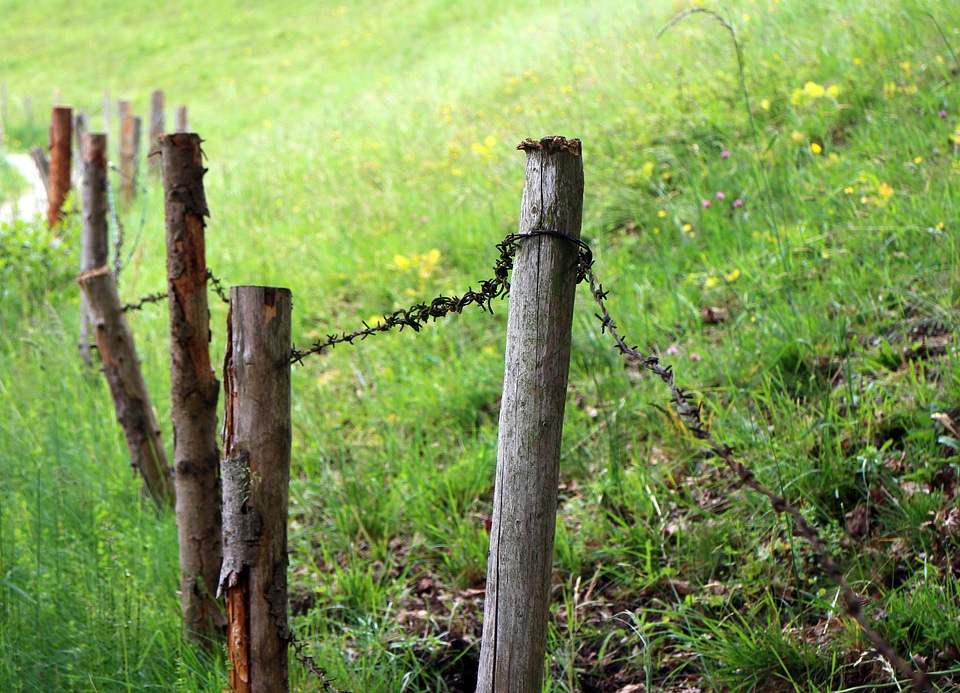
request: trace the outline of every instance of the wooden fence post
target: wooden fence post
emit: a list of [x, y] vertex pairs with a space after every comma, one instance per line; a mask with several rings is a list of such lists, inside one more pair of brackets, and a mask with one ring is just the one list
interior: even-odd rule
[[231, 290], [223, 376], [224, 386], [223, 460], [220, 467], [223, 483], [223, 560], [219, 585], [220, 594], [225, 593], [228, 613], [227, 644], [231, 666], [230, 689], [233, 693], [284, 693], [288, 691], [287, 646], [291, 636], [287, 623], [287, 512], [291, 446], [290, 356], [292, 295], [288, 289], [235, 285]]
[[149, 165], [149, 170], [153, 173], [158, 172], [161, 168], [160, 157], [156, 155], [150, 156], [159, 149], [160, 145], [159, 138], [165, 131], [164, 100], [164, 93], [161, 89], [156, 89], [151, 92], [151, 98], [149, 128], [149, 142], [147, 148], [147, 153]]
[[[82, 219], [80, 269], [81, 273], [108, 265], [107, 187], [107, 136], [103, 134], [84, 133], [81, 144], [81, 158], [83, 174], [82, 185]], [[90, 350], [90, 327], [92, 322], [85, 292], [80, 294], [80, 339], [79, 348], [84, 362], [88, 367], [91, 363]]]
[[200, 138], [197, 134], [162, 134], [159, 143], [165, 203], [168, 288], [170, 330], [171, 416], [174, 433], [174, 463], [177, 504], [176, 511], [179, 545], [182, 610], [186, 637], [209, 648], [213, 645], [218, 629], [226, 624], [216, 599], [222, 555], [221, 522], [221, 497], [216, 409], [219, 395], [219, 383], [211, 366], [209, 351], [210, 336], [205, 257], [204, 217], [209, 215], [204, 193]]
[[126, 99], [119, 99], [118, 104], [120, 123], [120, 196], [124, 206], [131, 206], [134, 197], [141, 132], [141, 118], [132, 115], [131, 102]]
[[114, 401], [118, 420], [123, 428], [131, 455], [131, 464], [143, 476], [144, 490], [160, 507], [173, 504], [175, 492], [158, 424], [155, 417], [135, 349], [133, 337], [124, 315], [114, 277], [109, 268], [104, 266], [83, 273], [77, 279], [86, 295], [94, 323], [97, 344], [104, 370]]
[[185, 104], [176, 108], [175, 125], [175, 132], [188, 132], [187, 107]]
[[48, 190], [48, 224], [50, 228], [55, 227], [61, 219], [63, 204], [71, 186], [71, 161], [72, 111], [71, 107], [53, 106], [51, 124], [49, 134], [49, 148], [50, 152]]
[[[500, 414], [498, 454], [477, 693], [541, 693], [544, 669], [553, 557], [561, 437], [568, 375], [578, 256], [575, 242], [541, 234], [522, 241], [514, 262], [510, 293], [506, 343], [504, 386]], [[580, 141], [551, 136], [536, 143], [529, 139], [518, 147], [528, 153], [519, 229], [520, 234], [546, 229], [579, 239], [584, 185]]]

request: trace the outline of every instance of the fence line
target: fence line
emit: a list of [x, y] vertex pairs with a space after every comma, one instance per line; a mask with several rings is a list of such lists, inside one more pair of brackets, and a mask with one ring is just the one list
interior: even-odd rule
[[[702, 403], [696, 402], [693, 394], [677, 386], [673, 368], [660, 365], [658, 357], [645, 355], [636, 347], [630, 346], [619, 332], [605, 302], [609, 295], [594, 273], [592, 253], [586, 244], [564, 231], [537, 226], [526, 232], [508, 235], [497, 247], [500, 253], [491, 279], [479, 282], [480, 291], [469, 290], [462, 296], [439, 296], [429, 303], [420, 303], [384, 316], [374, 327], [363, 321], [363, 327], [351, 333], [331, 334], [302, 351], [295, 348], [289, 352], [288, 363], [302, 363], [304, 358], [343, 343], [351, 344], [374, 334], [407, 327], [417, 331], [429, 320], [436, 320], [451, 313], [459, 313], [467, 305], [477, 305], [483, 310], [492, 310], [492, 299], [502, 298], [510, 292], [510, 272], [523, 240], [541, 236], [561, 237], [577, 244], [576, 283], [586, 280], [600, 311], [597, 315], [602, 332], [610, 334], [619, 352], [635, 359], [639, 368], [657, 375], [669, 388], [673, 407], [685, 422], [692, 436], [701, 441], [713, 454], [722, 459], [743, 485], [766, 497], [776, 513], [789, 515], [802, 535], [809, 541], [826, 573], [838, 586], [846, 611], [859, 625], [881, 655], [893, 665], [899, 674], [910, 680], [914, 691], [930, 691], [932, 686], [926, 672], [915, 669], [872, 627], [863, 609], [863, 601], [850, 586], [837, 562], [832, 558], [817, 531], [789, 501], [761, 484], [747, 467], [737, 460], [731, 447], [716, 440], [701, 417]], [[528, 140], [517, 147], [522, 149], [534, 146], [549, 147], [556, 144], [554, 137], [538, 141]], [[160, 300], [168, 294], [156, 294], [126, 308], [132, 310], [155, 300]], [[208, 270], [205, 278], [224, 298], [220, 281]]]

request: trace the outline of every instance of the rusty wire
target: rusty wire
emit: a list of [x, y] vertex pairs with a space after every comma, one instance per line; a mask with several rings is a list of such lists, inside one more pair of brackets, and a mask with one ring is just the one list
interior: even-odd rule
[[[596, 316], [604, 333], [610, 333], [621, 356], [632, 356], [638, 369], [649, 371], [661, 379], [670, 390], [673, 407], [693, 437], [703, 442], [712, 453], [722, 459], [743, 485], [766, 497], [776, 513], [790, 516], [798, 533], [810, 543], [829, 578], [837, 584], [847, 613], [858, 625], [880, 655], [887, 659], [901, 675], [910, 680], [914, 691], [922, 693], [933, 689], [927, 672], [912, 668], [870, 623], [863, 608], [865, 602], [852, 588], [815, 528], [805, 518], [797, 507], [758, 481], [752, 471], [736, 459], [731, 445], [717, 441], [702, 418], [702, 402], [697, 402], [694, 394], [678, 386], [671, 366], [661, 366], [658, 357], [645, 355], [635, 346], [630, 346], [619, 332], [606, 305], [608, 295], [594, 273], [592, 251], [585, 242], [554, 230], [538, 229], [527, 233], [510, 234], [496, 246], [500, 254], [494, 266], [492, 278], [478, 282], [479, 292], [470, 288], [461, 296], [439, 296], [428, 303], [421, 303], [384, 315], [374, 327], [362, 321], [362, 328], [350, 333], [331, 334], [302, 351], [294, 348], [291, 353], [291, 363], [302, 363], [304, 358], [343, 343], [351, 344], [375, 334], [408, 327], [417, 332], [431, 320], [435, 321], [452, 313], [460, 313], [468, 305], [477, 305], [482, 310], [492, 312], [492, 301], [506, 296], [510, 289], [509, 276], [520, 241], [535, 236], [553, 236], [575, 243], [578, 248], [577, 283], [588, 281], [591, 293], [600, 310]], [[298, 661], [321, 681], [321, 690], [333, 693], [343, 693], [332, 687], [326, 678], [326, 670], [317, 666], [291, 634], [291, 641]], [[223, 302], [229, 302], [220, 280], [208, 269], [207, 278]], [[123, 310], [134, 310], [147, 303], [159, 301], [168, 295], [164, 293], [147, 296], [138, 303], [125, 306]]]
[[587, 273], [591, 292], [601, 312], [595, 315], [601, 324], [601, 331], [612, 335], [620, 354], [634, 358], [638, 369], [650, 371], [660, 378], [670, 389], [672, 404], [693, 437], [703, 442], [713, 454], [722, 459], [743, 485], [766, 497], [776, 513], [790, 516], [798, 533], [810, 543], [828, 576], [837, 584], [847, 613], [858, 625], [880, 655], [887, 659], [901, 675], [910, 680], [914, 691], [919, 693], [933, 690], [927, 672], [911, 667], [869, 622], [862, 606], [867, 602], [853, 590], [835, 559], [831, 555], [816, 529], [806, 519], [797, 507], [759, 482], [752, 471], [736, 459], [730, 445], [716, 441], [702, 417], [702, 402], [695, 402], [695, 395], [677, 386], [674, 372], [670, 366], [660, 366], [658, 357], [645, 355], [635, 346], [629, 346], [619, 333], [604, 301], [608, 296], [590, 268]]
[[674, 409], [684, 421], [692, 436], [705, 444], [713, 454], [722, 459], [743, 485], [766, 497], [776, 513], [790, 516], [798, 533], [810, 543], [829, 578], [837, 584], [847, 613], [859, 626], [881, 656], [887, 659], [901, 675], [910, 680], [914, 691], [919, 693], [932, 690], [930, 679], [924, 671], [914, 669], [870, 623], [863, 608], [865, 601], [852, 588], [815, 528], [809, 523], [796, 506], [758, 481], [752, 471], [736, 459], [731, 445], [717, 441], [702, 418], [702, 403], [696, 401], [695, 395], [676, 384], [675, 373], [670, 366], [661, 366], [658, 357], [645, 355], [635, 346], [630, 346], [619, 333], [606, 305], [607, 294], [593, 272], [592, 253], [587, 243], [553, 230], [539, 229], [526, 234], [510, 234], [497, 247], [500, 253], [495, 265], [493, 279], [479, 282], [480, 292], [469, 290], [461, 297], [438, 297], [428, 304], [421, 303], [385, 316], [375, 327], [363, 322], [364, 327], [352, 333], [332, 334], [305, 351], [292, 350], [291, 362], [301, 363], [303, 358], [342, 343], [347, 343], [398, 327], [409, 327], [417, 332], [430, 319], [436, 320], [454, 312], [459, 314], [466, 305], [474, 304], [485, 310], [491, 310], [491, 300], [505, 297], [510, 290], [509, 276], [519, 241], [528, 237], [542, 235], [557, 237], [576, 243], [578, 247], [577, 283], [588, 280], [591, 293], [601, 312], [596, 315], [601, 324], [601, 331], [611, 335], [621, 355], [633, 357], [639, 369], [650, 371], [661, 379], [669, 388]]
[[579, 256], [577, 278], [578, 283], [586, 278], [586, 273], [593, 261], [589, 246], [583, 242], [554, 230], [539, 229], [526, 233], [509, 234], [496, 246], [500, 253], [493, 270], [493, 278], [478, 282], [479, 292], [470, 288], [461, 296], [439, 296], [428, 303], [419, 303], [407, 308], [402, 308], [383, 316], [377, 324], [372, 326], [365, 321], [361, 323], [363, 327], [350, 333], [330, 334], [303, 351], [293, 348], [290, 362], [301, 364], [304, 358], [343, 343], [353, 344], [355, 340], [363, 340], [372, 335], [397, 328], [401, 331], [408, 327], [417, 332], [431, 320], [435, 321], [452, 313], [461, 313], [466, 306], [474, 305], [492, 313], [492, 301], [506, 296], [510, 290], [509, 274], [513, 267], [513, 260], [521, 240], [536, 236], [551, 236], [564, 238], [578, 244]]

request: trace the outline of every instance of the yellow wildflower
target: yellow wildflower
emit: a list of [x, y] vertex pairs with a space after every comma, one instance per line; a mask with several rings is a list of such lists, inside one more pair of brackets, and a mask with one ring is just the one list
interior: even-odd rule
[[821, 85], [811, 81], [804, 83], [803, 92], [808, 98], [815, 99], [821, 98], [825, 93], [825, 88]]

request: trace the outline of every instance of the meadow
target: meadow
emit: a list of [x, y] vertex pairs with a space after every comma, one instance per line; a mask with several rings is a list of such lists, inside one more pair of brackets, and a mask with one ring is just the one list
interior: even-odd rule
[[[54, 90], [101, 129], [104, 90], [145, 114], [151, 88], [165, 89], [169, 108], [185, 102], [207, 157], [207, 264], [224, 283], [286, 286], [293, 292], [296, 347], [440, 294], [459, 294], [491, 276], [498, 241], [516, 229], [524, 167], [519, 141], [551, 135], [582, 138], [586, 186], [583, 231], [620, 332], [676, 370], [677, 383], [695, 393], [713, 430], [766, 485], [793, 501], [825, 540], [879, 631], [943, 690], [960, 690], [960, 503], [956, 494], [960, 438], [958, 176], [960, 172], [960, 4], [927, 0], [738, 0], [696, 3], [719, 12], [737, 37], [709, 14], [692, 14], [657, 35], [687, 4], [682, 2], [397, 0], [326, 3], [200, 3], [188, 10], [146, 0], [59, 3], [5, 0], [0, 7], [0, 78], [8, 95], [0, 157], [0, 202], [20, 185], [1, 157], [43, 143]], [[578, 289], [558, 507], [546, 690], [557, 693], [893, 691], [897, 678], [852, 623], [809, 546], [764, 498], [742, 488], [676, 417], [663, 384], [624, 360], [602, 329], [589, 291]], [[400, 333], [383, 334], [309, 358], [293, 370], [293, 457], [290, 534], [291, 611], [295, 634], [340, 690], [369, 693], [475, 690], [508, 304], [504, 302]], [[79, 217], [51, 233], [37, 220], [0, 225], [0, 691], [222, 691], [226, 680], [225, 656], [200, 654], [181, 638], [175, 521], [142, 503], [103, 377], [85, 370], [77, 352]], [[146, 178], [144, 196], [123, 213], [121, 295], [130, 301], [165, 287], [163, 198], [158, 179]], [[167, 444], [171, 445], [166, 310], [151, 305], [129, 316]], [[211, 293], [214, 360], [222, 359], [226, 309]], [[294, 664], [292, 690], [322, 691], [319, 680]]]

